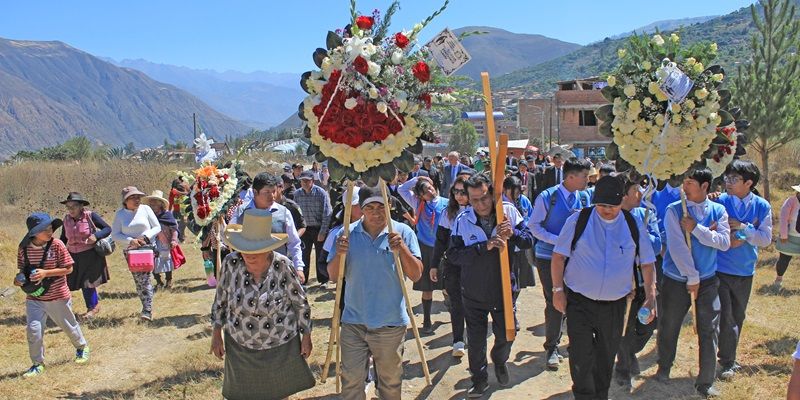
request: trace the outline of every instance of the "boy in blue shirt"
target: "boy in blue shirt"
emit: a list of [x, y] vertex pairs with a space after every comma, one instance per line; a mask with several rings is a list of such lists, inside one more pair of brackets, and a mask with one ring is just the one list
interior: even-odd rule
[[772, 236], [772, 223], [771, 206], [766, 200], [752, 192], [760, 177], [760, 172], [757, 166], [749, 161], [735, 160], [726, 167], [724, 175], [726, 190], [716, 201], [724, 206], [729, 216], [729, 224], [731, 228], [731, 244], [729, 250], [717, 252], [717, 276], [720, 282], [719, 291], [721, 310], [718, 359], [723, 372], [719, 375], [723, 379], [731, 379], [739, 368], [736, 362], [736, 351], [744, 320], [751, 291], [759, 247], [765, 247], [771, 244]]
[[[719, 280], [716, 275], [718, 251], [727, 251], [730, 246], [730, 230], [727, 213], [724, 206], [708, 200], [708, 190], [713, 178], [710, 169], [703, 167], [691, 171], [683, 181], [683, 186], [687, 200], [688, 215], [684, 215], [681, 202], [677, 201], [668, 206], [665, 216], [667, 248], [663, 263], [663, 281], [660, 287], [661, 305], [658, 321], [658, 365], [657, 380], [666, 383], [675, 358], [681, 325], [694, 297], [697, 317], [695, 324], [698, 336], [700, 369], [695, 384], [696, 390], [705, 397], [719, 396], [719, 391], [712, 386], [715, 379], [717, 342], [719, 333], [720, 305], [718, 292]], [[690, 232], [691, 250], [687, 244], [684, 232]]]

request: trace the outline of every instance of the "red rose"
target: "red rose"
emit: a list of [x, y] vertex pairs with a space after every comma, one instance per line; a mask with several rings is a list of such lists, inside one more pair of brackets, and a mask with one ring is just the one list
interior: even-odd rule
[[353, 126], [355, 122], [355, 117], [354, 113], [348, 110], [348, 112], [346, 112], [342, 113], [341, 118], [341, 124], [345, 126]]
[[401, 124], [396, 118], [392, 117], [393, 118], [389, 118], [387, 124], [390, 132], [392, 133], [396, 133], [402, 130], [402, 126]]
[[371, 141], [380, 141], [386, 139], [389, 135], [389, 129], [386, 125], [380, 124], [376, 124], [372, 126], [372, 135]]
[[430, 70], [427, 64], [423, 61], [420, 61], [412, 67], [412, 73], [417, 79], [423, 83], [430, 81]]
[[205, 219], [207, 215], [205, 210], [204, 207], [200, 206], [197, 210], [197, 216], [201, 219]]
[[432, 102], [431, 95], [428, 93], [423, 93], [418, 96], [419, 100], [425, 103], [427, 109], [431, 109]]
[[220, 196], [220, 192], [219, 191], [218, 186], [212, 186], [210, 190], [209, 191], [209, 198], [213, 200], [214, 199]]
[[395, 43], [399, 48], [404, 49], [407, 47], [410, 42], [408, 38], [402, 33], [399, 32], [394, 35]]
[[343, 130], [344, 138], [345, 142], [351, 146], [356, 147], [362, 143], [364, 143], [360, 136], [360, 130], [355, 127], [345, 127]]
[[374, 23], [374, 19], [373, 17], [365, 16], [359, 16], [356, 20], [356, 25], [362, 30], [370, 30], [372, 27]]
[[363, 75], [367, 75], [369, 68], [367, 60], [361, 56], [359, 56], [354, 60], [353, 65], [357, 72], [358, 72]]

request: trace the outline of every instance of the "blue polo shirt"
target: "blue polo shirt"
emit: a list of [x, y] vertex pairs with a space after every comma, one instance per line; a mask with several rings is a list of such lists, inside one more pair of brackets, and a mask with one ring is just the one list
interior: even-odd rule
[[[579, 213], [572, 214], [566, 221], [553, 251], [570, 259], [564, 273], [564, 283], [572, 290], [593, 300], [614, 301], [626, 296], [632, 289], [636, 246], [622, 212], [612, 221], [603, 221], [594, 209], [582, 235], [577, 242], [574, 252], [571, 248]], [[634, 215], [639, 231], [639, 257], [641, 264], [655, 263], [655, 256], [647, 230], [639, 217]]]
[[[371, 329], [392, 326], [407, 326], [410, 322], [399, 282], [392, 252], [388, 243], [388, 229], [384, 229], [374, 240], [364, 229], [361, 220], [350, 224], [349, 250], [346, 258], [345, 275], [347, 286], [345, 293], [345, 307], [341, 319], [343, 323], [364, 325]], [[399, 233], [414, 256], [421, 258], [420, 250], [416, 235], [411, 228], [404, 224], [392, 221], [394, 232]], [[336, 255], [336, 246], [332, 246], [327, 261], [332, 261]]]

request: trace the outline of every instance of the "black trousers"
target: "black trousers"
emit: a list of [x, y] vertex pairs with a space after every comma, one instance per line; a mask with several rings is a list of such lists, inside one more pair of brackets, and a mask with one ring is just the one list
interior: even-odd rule
[[499, 365], [505, 364], [509, 357], [513, 343], [506, 340], [503, 310], [499, 308], [490, 309], [474, 308], [465, 304], [464, 310], [469, 344], [468, 359], [472, 382], [475, 384], [487, 382], [488, 378], [487, 365], [487, 331], [488, 317], [491, 313], [492, 321], [492, 330], [495, 340], [490, 355], [494, 364]]
[[792, 256], [783, 253], [779, 253], [779, 258], [776, 264], [776, 271], [778, 276], [782, 277], [787, 270], [790, 262], [792, 258]]
[[632, 363], [636, 358], [636, 354], [642, 350], [652, 336], [657, 325], [657, 321], [655, 319], [646, 325], [640, 323], [637, 317], [638, 312], [644, 303], [646, 299], [644, 288], [638, 288], [631, 304], [630, 312], [628, 318], [627, 332], [623, 332], [624, 335], [621, 341], [617, 355], [617, 361], [615, 365], [615, 371], [619, 374], [626, 376], [630, 376], [631, 372], [630, 368]]
[[[320, 232], [320, 227], [306, 227], [305, 233], [301, 236], [302, 248], [302, 258], [304, 265], [304, 272], [307, 285], [310, 281], [311, 261], [311, 257], [312, 246], [314, 249], [315, 255], [315, 259], [319, 260], [324, 242], [317, 241], [317, 238]], [[318, 264], [315, 266], [316, 272], [316, 276], [319, 283], [326, 283], [329, 279], [327, 272], [327, 270], [320, 268]]]
[[565, 315], [554, 308], [553, 303], [551, 268], [551, 259], [538, 259], [537, 257], [536, 262], [538, 273], [546, 303], [545, 312], [545, 323], [546, 335], [544, 345], [545, 350], [549, 352], [557, 349], [562, 336], [562, 325]]
[[[701, 281], [696, 301], [697, 313], [697, 318], [695, 322], [698, 331], [699, 351], [699, 371], [696, 381], [696, 385], [709, 386], [713, 384], [716, 373], [716, 357], [718, 342], [720, 317], [719, 280], [715, 275]], [[670, 370], [676, 356], [678, 338], [684, 318], [689, 309], [691, 301], [685, 282], [681, 282], [665, 276], [661, 286], [660, 296], [662, 297], [657, 337], [658, 355], [658, 364], [660, 369]]]
[[461, 287], [460, 272], [460, 267], [445, 262], [441, 276], [444, 281], [444, 287], [449, 297], [450, 301], [449, 311], [451, 319], [453, 343], [460, 342], [464, 342], [465, 318]]
[[615, 357], [620, 345], [626, 305], [626, 297], [613, 301], [595, 301], [571, 290], [567, 289], [567, 308], [566, 312], [569, 342], [569, 355], [570, 374], [573, 382], [572, 391], [576, 399], [607, 399], [611, 380]]
[[753, 276], [736, 276], [717, 272], [719, 280], [720, 320], [719, 342], [718, 357], [720, 366], [724, 369], [733, 367], [735, 363], [738, 344], [746, 315], [746, 311], [752, 288]]

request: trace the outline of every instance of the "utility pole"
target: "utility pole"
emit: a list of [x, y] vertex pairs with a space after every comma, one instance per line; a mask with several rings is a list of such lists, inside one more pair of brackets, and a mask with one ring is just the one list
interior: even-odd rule
[[194, 139], [197, 139], [198, 136], [197, 135], [198, 128], [196, 118], [196, 113], [193, 113], [193, 131]]

